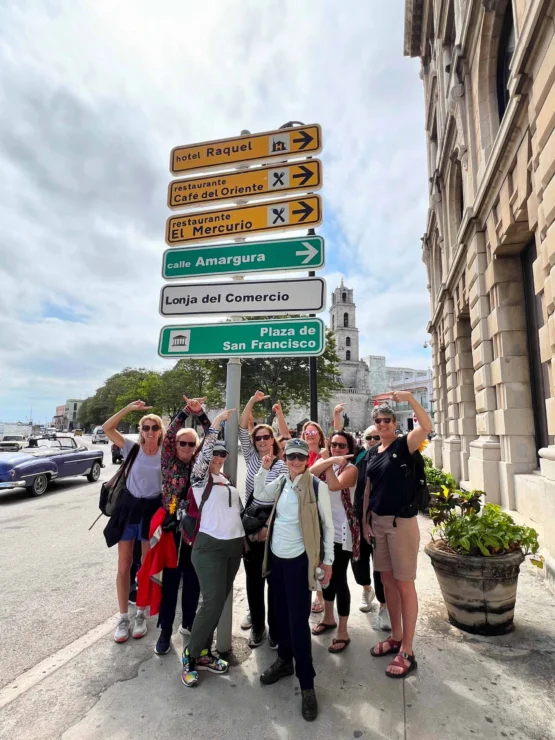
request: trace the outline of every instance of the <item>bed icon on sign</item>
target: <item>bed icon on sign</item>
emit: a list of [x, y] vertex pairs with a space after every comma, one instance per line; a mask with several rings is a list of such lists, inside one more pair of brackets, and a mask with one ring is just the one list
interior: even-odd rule
[[169, 343], [169, 351], [181, 352], [185, 352], [189, 351], [190, 337], [190, 330], [178, 330], [170, 332]]

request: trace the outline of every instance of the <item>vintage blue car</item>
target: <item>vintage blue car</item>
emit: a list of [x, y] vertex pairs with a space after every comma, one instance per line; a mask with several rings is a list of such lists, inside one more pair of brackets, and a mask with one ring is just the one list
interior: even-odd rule
[[58, 434], [55, 439], [44, 436], [29, 439], [28, 446], [18, 452], [0, 452], [0, 490], [25, 487], [30, 495], [39, 496], [45, 492], [50, 482], [56, 479], [84, 475], [91, 482], [96, 482], [99, 478], [103, 462], [103, 452], [99, 450], [91, 450], [83, 445], [79, 445], [71, 435]]

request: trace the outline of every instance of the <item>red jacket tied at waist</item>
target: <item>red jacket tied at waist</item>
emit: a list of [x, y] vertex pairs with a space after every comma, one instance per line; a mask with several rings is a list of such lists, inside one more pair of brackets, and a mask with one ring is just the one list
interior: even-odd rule
[[150, 528], [150, 548], [137, 575], [138, 583], [138, 588], [136, 604], [138, 609], [144, 609], [150, 605], [150, 615], [154, 617], [159, 611], [161, 600], [161, 592], [163, 568], [176, 568], [178, 563], [177, 558], [177, 550], [173, 533], [162, 531], [162, 525], [167, 514], [165, 508], [159, 508], [152, 518]]

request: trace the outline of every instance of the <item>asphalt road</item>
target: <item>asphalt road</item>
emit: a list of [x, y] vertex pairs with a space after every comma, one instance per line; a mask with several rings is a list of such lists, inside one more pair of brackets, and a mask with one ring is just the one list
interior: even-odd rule
[[102, 534], [103, 524], [102, 518], [89, 533], [88, 529], [98, 514], [98, 499], [101, 481], [109, 479], [118, 467], [111, 464], [110, 445], [91, 445], [90, 438], [82, 437], [87, 446], [104, 451], [104, 467], [99, 483], [89, 483], [85, 477], [68, 478], [52, 483], [42, 497], [30, 498], [23, 488], [0, 493], [0, 551], [2, 555], [2, 566], [0, 570], [0, 632], [2, 636], [2, 649], [0, 653], [0, 688], [21, 673], [74, 640], [116, 612], [115, 586], [116, 550], [107, 548]]

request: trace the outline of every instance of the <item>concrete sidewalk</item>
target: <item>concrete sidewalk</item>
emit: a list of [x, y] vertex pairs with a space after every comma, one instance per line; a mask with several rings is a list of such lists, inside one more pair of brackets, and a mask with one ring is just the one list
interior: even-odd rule
[[240, 739], [352, 738], [425, 740], [514, 738], [518, 740], [548, 740], [555, 737], [555, 598], [547, 589], [538, 571], [527, 560], [521, 568], [515, 630], [510, 636], [493, 638], [472, 637], [450, 626], [432, 566], [423, 551], [431, 524], [421, 518], [422, 539], [418, 580], [421, 607], [415, 650], [419, 664], [418, 671], [402, 682], [392, 680], [383, 675], [388, 659], [373, 659], [368, 649], [385, 635], [372, 629], [374, 613], [362, 614], [358, 609], [360, 588], [352, 582], [351, 646], [341, 655], [330, 655], [326, 650], [333, 634], [313, 639], [316, 685], [321, 714], [313, 725], [301, 720], [299, 687], [294, 676], [269, 687], [261, 687], [258, 676], [276, 657], [266, 644], [251, 652], [239, 627], [246, 603], [242, 568], [236, 581], [234, 623], [237, 663], [224, 678], [201, 672], [201, 684], [194, 690], [185, 689], [180, 680], [180, 635], [174, 635], [174, 651], [161, 658], [152, 653], [157, 634], [155, 619], [151, 619], [146, 638], [116, 646], [109, 632], [2, 709], [0, 737], [24, 740], [59, 738], [66, 740], [164, 740], [184, 737]]

